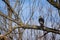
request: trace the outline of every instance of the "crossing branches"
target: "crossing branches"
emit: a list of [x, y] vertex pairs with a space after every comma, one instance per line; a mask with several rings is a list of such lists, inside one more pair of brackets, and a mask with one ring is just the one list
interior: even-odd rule
[[28, 29], [32, 29], [41, 30], [54, 33], [59, 34], [60, 34], [60, 30], [58, 30], [46, 27], [45, 26], [43, 27], [35, 25], [26, 25], [19, 23], [12, 18], [10, 18], [10, 17], [6, 15], [1, 12], [0, 11], [0, 16], [4, 17], [9, 20], [11, 20], [11, 21], [16, 23], [16, 24], [20, 26], [18, 27], [11, 28], [13, 29], [9, 31], [4, 35], [8, 35], [9, 34], [14, 30], [18, 28]]

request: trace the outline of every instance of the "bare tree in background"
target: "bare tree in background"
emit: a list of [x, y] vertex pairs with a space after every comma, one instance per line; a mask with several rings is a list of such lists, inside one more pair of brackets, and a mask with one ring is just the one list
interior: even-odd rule
[[[5, 10], [7, 10], [7, 15], [4, 14], [3, 12], [0, 12], [0, 23], [3, 25], [0, 25], [0, 31], [2, 33], [2, 35], [6, 36], [6, 37], [8, 37], [9, 39], [14, 40], [16, 39], [16, 40], [56, 40], [57, 37], [56, 37], [56, 34], [55, 33], [60, 34], [60, 31], [58, 29], [59, 27], [58, 27], [56, 22], [55, 19], [58, 19], [53, 17], [54, 14], [53, 14], [53, 11], [51, 7], [51, 5], [49, 5], [50, 7], [49, 8], [46, 7], [46, 8], [42, 4], [41, 2], [42, 0], [28, 0], [27, 2], [26, 0], [2, 0], [5, 3], [6, 6], [5, 7], [7, 8]], [[39, 25], [39, 26], [38, 25], [39, 23], [38, 23], [37, 19], [38, 20], [39, 16], [42, 16], [44, 18], [45, 21], [44, 23], [44, 26], [46, 26], [47, 27], [47, 29], [44, 28], [41, 29], [41, 26]], [[51, 24], [50, 26], [51, 26], [51, 28], [49, 28], [49, 25], [48, 25], [49, 23], [48, 22], [50, 22]], [[14, 3], [13, 5], [15, 6], [12, 6], [11, 3]], [[56, 23], [56, 26], [53, 25]], [[48, 10], [46, 12], [43, 11]], [[35, 30], [35, 29], [39, 29], [39, 30]], [[52, 37], [48, 35], [52, 35]], [[52, 33], [49, 33], [49, 32], [52, 32]], [[45, 9], [43, 9], [44, 7]], [[48, 39], [49, 37], [50, 39]], [[40, 28], [37, 27], [40, 27]], [[46, 14], [45, 13], [46, 13]], [[58, 15], [58, 14], [57, 14]], [[54, 19], [53, 19], [54, 18]], [[58, 24], [59, 25], [59, 24]], [[49, 28], [49, 29], [48, 29]], [[57, 28], [57, 29], [56, 28]], [[55, 29], [56, 29], [56, 30]], [[51, 31], [50, 31], [51, 30]], [[52, 30], [53, 30], [53, 31]], [[58, 31], [57, 31], [58, 30]], [[49, 34], [48, 34], [49, 33]], [[51, 37], [51, 38], [50, 38]]]

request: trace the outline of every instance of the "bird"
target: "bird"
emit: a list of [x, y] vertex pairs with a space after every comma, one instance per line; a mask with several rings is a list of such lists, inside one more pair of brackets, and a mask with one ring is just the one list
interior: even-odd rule
[[40, 16], [38, 20], [40, 25], [40, 26], [44, 26], [44, 19]]

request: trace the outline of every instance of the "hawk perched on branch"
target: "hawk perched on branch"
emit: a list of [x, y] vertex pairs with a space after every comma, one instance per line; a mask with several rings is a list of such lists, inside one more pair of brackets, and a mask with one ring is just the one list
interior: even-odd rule
[[40, 15], [38, 22], [39, 20], [40, 25], [43, 26], [44, 26], [44, 20]]

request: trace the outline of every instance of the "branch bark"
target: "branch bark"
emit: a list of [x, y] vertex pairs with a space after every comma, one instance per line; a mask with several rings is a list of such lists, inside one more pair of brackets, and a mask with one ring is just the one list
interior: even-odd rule
[[[60, 30], [58, 30], [46, 27], [42, 28], [41, 26], [33, 26], [27, 25], [29, 26], [25, 25], [20, 27], [15, 27], [11, 30], [5, 34], [5, 36], [9, 34], [13, 31], [18, 28], [30, 29], [42, 30], [45, 31], [54, 33], [59, 34], [60, 34]], [[41, 28], [38, 28], [39, 27]]]
[[20, 26], [18, 27], [11, 28], [13, 29], [9, 31], [6, 35], [10, 34], [11, 32], [17, 28], [21, 28], [28, 29], [32, 29], [41, 30], [54, 33], [59, 34], [60, 34], [60, 30], [58, 30], [46, 27], [42, 28], [41, 26], [31, 25], [26, 25], [19, 23], [17, 23], [18, 22], [14, 20], [8, 16], [7, 16], [1, 12], [0, 11], [0, 15], [3, 17], [7, 18], [7, 19], [12, 21], [16, 23], [18, 25]]
[[53, 0], [47, 0], [48, 2], [58, 9], [60, 9], [60, 3], [58, 3]]
[[2, 0], [8, 7], [11, 12], [15, 15], [18, 16], [16, 17], [20, 19], [20, 21], [22, 24], [22, 20], [19, 18], [17, 13], [16, 13], [7, 1], [8, 0]]
[[18, 23], [17, 21], [12, 18], [11, 18], [8, 16], [4, 14], [0, 11], [0, 16], [4, 17], [9, 20], [15, 22], [17, 25], [22, 26], [23, 26], [22, 23]]

